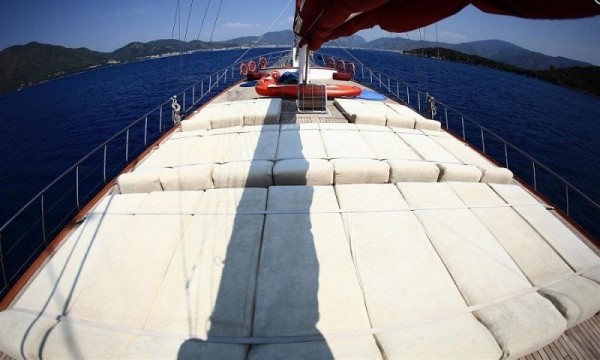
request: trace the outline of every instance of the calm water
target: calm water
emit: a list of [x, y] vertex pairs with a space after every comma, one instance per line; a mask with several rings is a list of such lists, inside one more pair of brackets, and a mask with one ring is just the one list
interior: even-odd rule
[[[232, 50], [157, 59], [100, 69], [67, 77], [12, 93], [0, 97], [0, 225], [8, 218], [56, 177], [91, 150], [137, 118], [203, 77], [228, 65], [243, 53]], [[385, 52], [352, 51], [353, 55], [371, 67], [402, 81], [413, 87], [428, 91], [438, 99], [494, 131], [551, 168], [596, 201], [600, 202], [600, 169], [597, 165], [600, 153], [597, 141], [600, 136], [600, 99], [544, 82], [494, 70], [437, 60], [425, 59]], [[514, 171], [525, 178], [531, 176], [530, 165], [519, 165], [515, 154]], [[340, 50], [325, 49], [325, 53], [348, 58], [348, 54]], [[4, 253], [13, 240], [2, 234], [2, 244]], [[489, 151], [498, 153], [502, 150], [490, 142], [487, 146]], [[250, 51], [245, 57], [258, 56], [264, 49]], [[559, 194], [564, 190], [541, 180], [541, 186], [556, 187]], [[30, 212], [39, 215], [39, 205]], [[592, 225], [598, 225], [597, 218], [591, 218]], [[71, 176], [68, 181], [72, 187], [75, 179]], [[574, 210], [585, 213], [585, 208]]]

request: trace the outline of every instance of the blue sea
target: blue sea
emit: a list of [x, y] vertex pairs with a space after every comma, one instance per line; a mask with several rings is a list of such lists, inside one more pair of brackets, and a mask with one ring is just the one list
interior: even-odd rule
[[[0, 96], [0, 226], [52, 181], [89, 152], [138, 118], [204, 77], [227, 66], [242, 55], [242, 49], [199, 53], [148, 60], [102, 68], [69, 76]], [[337, 57], [352, 57], [385, 74], [380, 84], [393, 88], [407, 102], [405, 86], [428, 92], [437, 99], [438, 117], [444, 124], [446, 112], [450, 113], [449, 128], [462, 136], [461, 117], [474, 120], [524, 151], [581, 190], [596, 202], [600, 202], [600, 148], [597, 142], [600, 137], [600, 99], [592, 96], [542, 81], [495, 70], [439, 60], [415, 57], [394, 52], [355, 50], [323, 49], [323, 53]], [[2, 254], [11, 273], [19, 270], [17, 255], [30, 254], [33, 259], [44, 245], [37, 239], [37, 245], [28, 244], [30, 238], [39, 238], [40, 226], [45, 229], [48, 240], [57, 234], [62, 224], [75, 214], [73, 185], [77, 181], [85, 183], [85, 176], [102, 178], [102, 155], [100, 150], [83, 165], [77, 174], [70, 172], [40, 201], [32, 203], [16, 222], [0, 234]], [[571, 213], [599, 238], [600, 232], [598, 210], [594, 214], [572, 190], [569, 195]], [[536, 167], [536, 187], [547, 190], [550, 198], [560, 206], [567, 201], [563, 184], [552, 180], [544, 169]], [[122, 135], [108, 147], [107, 156], [111, 164], [107, 172], [110, 180], [127, 162], [122, 150], [127, 140]], [[509, 168], [531, 184], [533, 178], [532, 162], [515, 150], [508, 148]], [[505, 156], [502, 144], [486, 134], [486, 151], [504, 163]], [[480, 131], [467, 120], [466, 138], [478, 146], [482, 145]], [[101, 181], [97, 186], [81, 186], [78, 196], [82, 204], [103, 186]], [[149, 116], [150, 141], [158, 137], [158, 114]], [[358, 66], [356, 76], [371, 85], [370, 73]], [[253, 49], [243, 58], [258, 58], [266, 49]], [[128, 161], [143, 149], [143, 145], [130, 149]], [[417, 93], [410, 91], [411, 105], [417, 106]], [[380, 85], [377, 75], [371, 84], [378, 91]], [[45, 223], [41, 222], [41, 212], [46, 213]], [[164, 126], [171, 118], [165, 115]], [[212, 92], [224, 88], [225, 83]], [[188, 92], [188, 104], [192, 95]]]

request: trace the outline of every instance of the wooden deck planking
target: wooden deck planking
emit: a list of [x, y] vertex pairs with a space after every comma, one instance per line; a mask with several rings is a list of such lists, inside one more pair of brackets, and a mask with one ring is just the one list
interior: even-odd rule
[[327, 113], [323, 114], [296, 114], [296, 105], [295, 101], [286, 101], [283, 102], [280, 118], [280, 123], [283, 124], [310, 123], [348, 123], [347, 119], [343, 115], [333, 104], [332, 102], [328, 102], [327, 109]]
[[542, 359], [574, 360], [577, 359], [600, 359], [600, 314], [596, 314], [595, 316], [585, 322], [567, 330], [560, 338], [547, 346], [531, 354], [520, 358], [521, 360]]

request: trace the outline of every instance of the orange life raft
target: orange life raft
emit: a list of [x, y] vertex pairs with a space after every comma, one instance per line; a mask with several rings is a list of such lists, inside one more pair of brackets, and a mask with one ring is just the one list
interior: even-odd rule
[[[298, 84], [277, 84], [272, 77], [267, 77], [259, 80], [254, 90], [260, 95], [265, 96], [287, 98], [296, 98], [298, 94]], [[349, 97], [361, 95], [362, 89], [356, 86], [327, 84], [327, 97], [329, 98], [344, 97], [342, 96]]]

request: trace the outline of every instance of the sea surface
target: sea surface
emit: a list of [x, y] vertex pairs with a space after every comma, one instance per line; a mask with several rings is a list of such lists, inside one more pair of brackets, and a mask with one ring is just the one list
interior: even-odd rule
[[[206, 52], [142, 61], [98, 69], [73, 75], [0, 96], [0, 226], [52, 181], [89, 152], [132, 122], [205, 76], [226, 67], [243, 54], [242, 50]], [[382, 51], [323, 49], [323, 53], [337, 57], [352, 58], [389, 76], [391, 88], [399, 89], [400, 98], [405, 100], [405, 86], [427, 91], [437, 99], [438, 119], [445, 122], [446, 103], [450, 108], [450, 128], [461, 134], [460, 116], [474, 120], [526, 152], [582, 191], [595, 201], [600, 203], [600, 145], [600, 99], [595, 97], [542, 81], [491, 69]], [[47, 228], [47, 237], [51, 239], [61, 229], [50, 224], [50, 218], [42, 225], [40, 214], [60, 207], [63, 200], [73, 202], [73, 185], [83, 175], [72, 172], [57, 184], [56, 194], [48, 194], [45, 199], [29, 206], [22, 217], [37, 218], [35, 222], [14, 224], [0, 235], [3, 254], [7, 261], [19, 254], [31, 254], [32, 259], [40, 247], [20, 246], [28, 240], [8, 232], [29, 232], [27, 236], [39, 237], [40, 227]], [[569, 197], [572, 214], [581, 216], [596, 235], [600, 235], [598, 210], [595, 214], [571, 191]], [[510, 169], [529, 182], [533, 179], [531, 162], [510, 147], [508, 151]], [[548, 177], [543, 169], [536, 168], [537, 186], [547, 187], [557, 203], [566, 202], [564, 185], [543, 178]], [[108, 170], [109, 179], [125, 164], [124, 137], [115, 145], [109, 145], [108, 157], [113, 167]], [[502, 145], [486, 135], [487, 151], [504, 160]], [[102, 172], [102, 151], [89, 160], [86, 171]], [[481, 146], [480, 132], [467, 121], [466, 138]], [[79, 189], [81, 203], [90, 198], [102, 186]], [[370, 82], [370, 72], [358, 66], [356, 76]], [[244, 58], [258, 57], [266, 49], [252, 49]], [[55, 215], [55, 224], [75, 213], [70, 211]], [[157, 129], [157, 117], [154, 113], [149, 126]], [[417, 95], [415, 91], [411, 95], [411, 105], [416, 106]], [[7, 265], [14, 269], [19, 260]], [[377, 91], [379, 84], [377, 78], [373, 84]], [[131, 149], [129, 160], [137, 153]], [[20, 248], [13, 245], [18, 241]]]

